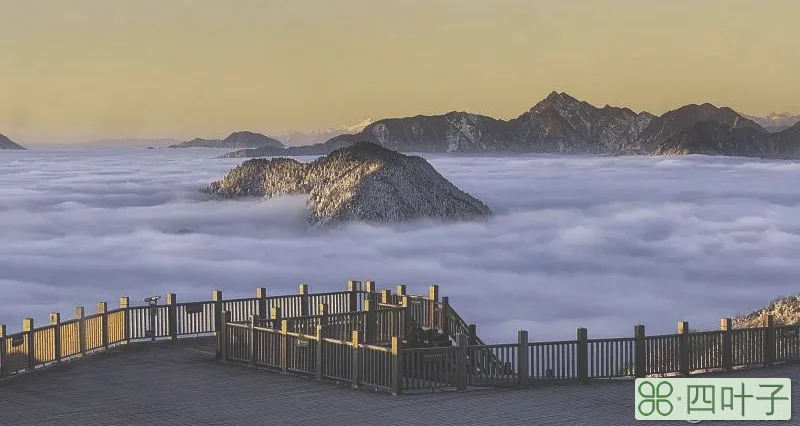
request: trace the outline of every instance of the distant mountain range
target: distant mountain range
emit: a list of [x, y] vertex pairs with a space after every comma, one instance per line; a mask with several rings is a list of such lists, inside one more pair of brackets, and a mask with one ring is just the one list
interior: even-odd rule
[[284, 144], [280, 141], [262, 134], [248, 131], [233, 132], [226, 138], [222, 140], [214, 140], [197, 138], [190, 141], [184, 142], [178, 144], [170, 145], [169, 148], [190, 148], [195, 147], [218, 148], [227, 148], [231, 149], [242, 148], [261, 148], [284, 149]]
[[553, 92], [526, 112], [511, 120], [501, 120], [486, 116], [464, 112], [452, 112], [442, 115], [382, 119], [369, 124], [360, 132], [335, 136], [324, 142], [305, 146], [284, 147], [268, 146], [238, 150], [222, 157], [241, 158], [272, 156], [322, 155], [361, 141], [372, 142], [396, 151], [430, 153], [537, 153], [627, 155], [674, 155], [695, 154], [741, 156], [786, 159], [800, 159], [800, 123], [772, 133], [756, 122], [727, 107], [717, 107], [708, 103], [687, 105], [665, 113], [660, 116], [607, 105], [599, 108], [564, 93]]
[[356, 133], [361, 131], [367, 126], [375, 121], [371, 118], [363, 119], [360, 123], [353, 125], [343, 125], [332, 127], [318, 129], [310, 132], [290, 131], [286, 131], [276, 134], [275, 138], [281, 140], [285, 145], [294, 146], [301, 146], [322, 143], [338, 135]]
[[180, 143], [182, 140], [165, 138], [121, 138], [117, 139], [106, 139], [94, 140], [71, 145], [78, 145], [94, 147], [115, 148], [134, 148], [157, 147], [163, 147], [168, 145]]
[[757, 123], [766, 130], [772, 133], [782, 131], [800, 122], [800, 114], [796, 115], [784, 112], [785, 113], [775, 113], [773, 112], [764, 117], [760, 117], [745, 115], [743, 113], [743, 116]]
[[26, 150], [26, 148], [14, 142], [3, 134], [0, 134], [0, 149], [19, 150]]

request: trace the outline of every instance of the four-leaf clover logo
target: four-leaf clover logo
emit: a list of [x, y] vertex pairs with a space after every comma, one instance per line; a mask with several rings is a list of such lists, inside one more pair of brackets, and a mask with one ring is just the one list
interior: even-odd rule
[[673, 387], [668, 381], [662, 381], [656, 385], [649, 381], [642, 381], [636, 390], [643, 399], [637, 406], [638, 411], [644, 416], [649, 416], [656, 412], [663, 416], [667, 416], [673, 412], [673, 405], [668, 399], [671, 395], [673, 391]]

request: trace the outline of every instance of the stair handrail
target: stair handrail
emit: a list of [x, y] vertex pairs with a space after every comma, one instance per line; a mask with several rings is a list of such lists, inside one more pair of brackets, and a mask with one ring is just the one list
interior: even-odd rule
[[[475, 342], [469, 345], [473, 347], [483, 347], [487, 345], [476, 335], [471, 335], [471, 331], [469, 326], [451, 305], [448, 304], [446, 310], [445, 315], [448, 315], [450, 322], [449, 330], [447, 331], [451, 338], [457, 341], [458, 334], [462, 333], [468, 335]], [[493, 351], [483, 348], [482, 351], [484, 355], [488, 355], [490, 364], [494, 364], [494, 368], [490, 365], [479, 365], [480, 369], [485, 372], [494, 371], [507, 371], [506, 363], [499, 359]], [[451, 330], [454, 323], [460, 331], [460, 333], [455, 333]], [[478, 364], [482, 364], [486, 357], [480, 357]]]
[[[447, 310], [446, 314], [454, 321], [449, 324], [450, 326], [454, 322], [460, 330], [459, 334], [462, 333], [468, 335], [470, 334], [470, 327], [466, 322], [457, 312], [451, 305], [447, 305]], [[475, 344], [482, 346], [486, 344], [476, 335], [470, 337], [474, 340]], [[451, 333], [449, 329], [448, 331], [453, 339], [457, 339], [457, 334]]]

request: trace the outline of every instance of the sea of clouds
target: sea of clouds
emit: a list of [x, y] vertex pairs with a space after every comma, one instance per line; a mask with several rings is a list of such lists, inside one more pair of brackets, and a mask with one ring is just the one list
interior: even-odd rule
[[425, 293], [429, 284], [437, 284], [466, 321], [478, 324], [479, 335], [489, 342], [513, 342], [517, 329], [528, 329], [531, 341], [573, 338], [576, 327], [588, 327], [590, 337], [629, 336], [635, 324], [645, 324], [649, 334], [674, 332], [677, 320], [688, 320], [693, 328], [717, 328], [720, 318], [757, 309], [777, 296], [800, 293], [800, 167], [799, 163], [716, 157], [639, 157], [631, 158], [530, 156], [509, 158], [428, 156], [430, 162], [456, 185], [487, 203], [497, 214], [487, 223], [423, 224], [387, 228], [356, 224], [333, 230], [308, 230], [301, 223], [303, 200], [298, 198], [235, 201], [211, 199], [197, 191], [243, 160], [213, 158], [222, 151], [206, 149], [177, 149], [63, 150], [0, 152], [0, 322], [18, 331], [24, 316], [44, 325], [50, 311], [60, 311], [64, 319], [71, 317], [74, 305], [84, 305], [90, 313], [99, 300], [115, 308], [119, 296], [126, 295], [139, 305], [144, 296], [174, 292], [181, 301], [208, 299], [213, 289], [222, 289], [226, 298], [249, 297], [262, 285], [272, 294], [296, 292], [298, 283], [310, 284], [312, 292], [344, 289], [347, 279], [375, 279], [381, 289], [406, 283], [410, 292]]

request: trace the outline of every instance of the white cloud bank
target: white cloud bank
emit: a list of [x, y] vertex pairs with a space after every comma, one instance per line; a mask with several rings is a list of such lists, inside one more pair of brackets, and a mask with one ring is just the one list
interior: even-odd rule
[[[588, 327], [590, 337], [632, 336], [634, 324], [645, 323], [649, 334], [674, 332], [677, 320], [688, 320], [694, 328], [716, 328], [720, 318], [755, 309], [779, 295], [800, 293], [800, 163], [705, 157], [664, 158], [464, 157], [429, 157], [433, 165], [456, 185], [489, 204], [497, 214], [487, 224], [465, 223], [381, 228], [358, 224], [331, 231], [308, 231], [297, 225], [302, 206], [301, 199], [212, 201], [196, 191], [242, 160], [215, 160], [216, 150], [181, 150], [52, 151], [0, 152], [0, 322], [17, 331], [24, 316], [32, 316], [42, 325], [53, 309], [71, 318], [73, 305], [83, 305], [92, 312], [97, 301], [104, 300], [114, 307], [120, 295], [128, 295], [138, 304], [146, 294], [176, 292], [181, 301], [207, 299], [212, 289], [222, 289], [226, 297], [249, 297], [262, 285], [272, 294], [296, 291], [297, 283], [307, 283], [316, 291], [344, 289], [347, 279], [376, 279], [380, 288], [408, 284], [410, 291], [424, 293], [428, 284], [437, 283], [466, 320], [478, 324], [479, 334], [488, 341], [514, 341], [517, 329], [528, 329], [532, 340], [572, 338], [577, 327]], [[196, 230], [195, 234], [176, 234], [182, 227]]]

